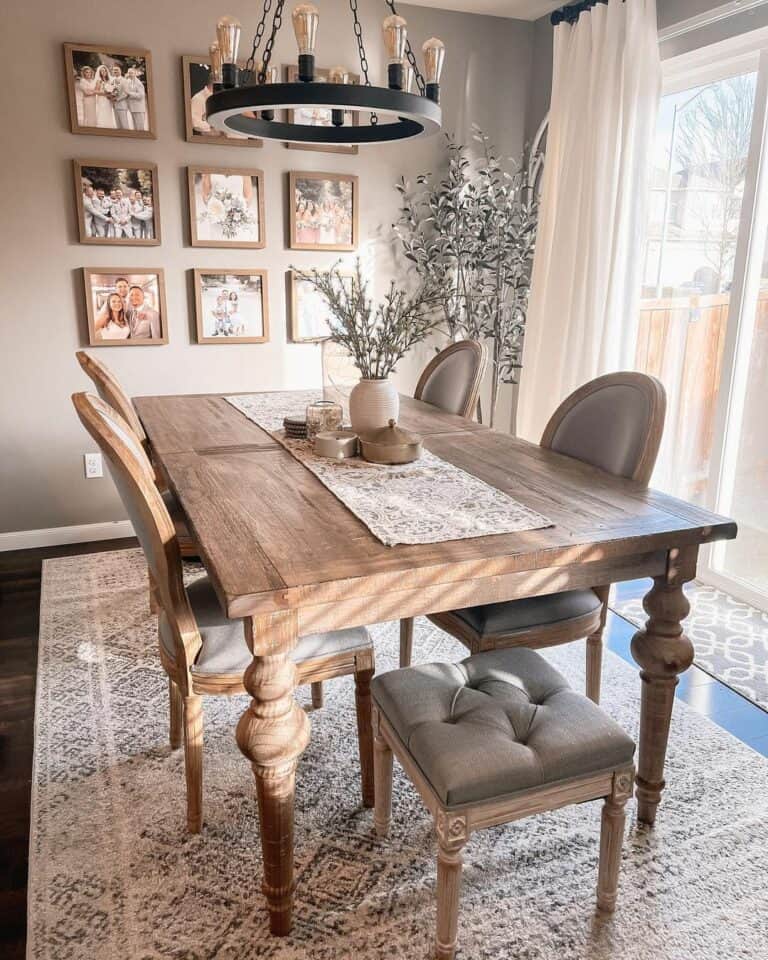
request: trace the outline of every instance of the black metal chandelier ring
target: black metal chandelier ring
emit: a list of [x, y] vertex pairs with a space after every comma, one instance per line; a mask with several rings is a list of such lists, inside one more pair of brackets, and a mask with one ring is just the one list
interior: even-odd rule
[[[251, 137], [273, 139], [299, 143], [360, 144], [376, 142], [396, 141], [431, 135], [439, 131], [441, 126], [441, 109], [438, 103], [412, 93], [380, 87], [319, 82], [256, 84], [229, 88], [213, 93], [206, 102], [207, 121], [215, 128], [223, 132], [234, 132]], [[367, 111], [377, 115], [378, 122], [373, 125], [314, 126], [264, 118], [255, 114], [300, 108], [307, 106], [347, 112]]]

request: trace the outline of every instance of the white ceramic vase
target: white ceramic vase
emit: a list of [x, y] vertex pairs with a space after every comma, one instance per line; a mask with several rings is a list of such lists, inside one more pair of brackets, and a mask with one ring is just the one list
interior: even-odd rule
[[349, 410], [352, 429], [358, 434], [388, 426], [390, 419], [398, 420], [399, 411], [399, 398], [396, 388], [388, 379], [361, 379], [352, 389], [349, 399]]

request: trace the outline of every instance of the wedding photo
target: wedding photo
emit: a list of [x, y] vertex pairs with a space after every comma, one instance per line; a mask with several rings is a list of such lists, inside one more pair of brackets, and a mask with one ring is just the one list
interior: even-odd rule
[[80, 242], [88, 244], [139, 245], [158, 245], [160, 241], [159, 206], [156, 164], [128, 164], [103, 161], [82, 161], [74, 160], [74, 177]]
[[182, 71], [185, 114], [186, 140], [190, 142], [203, 142], [222, 145], [235, 145], [249, 147], [262, 147], [263, 141], [256, 139], [250, 139], [236, 132], [222, 133], [209, 124], [206, 117], [206, 101], [213, 91], [210, 60], [207, 56], [183, 55], [182, 60]]
[[[332, 111], [326, 108], [307, 105], [296, 109], [286, 111], [287, 117], [287, 122], [311, 126], [318, 126], [327, 127], [332, 125]], [[346, 145], [286, 143], [286, 146], [290, 149], [342, 154], [358, 154], [358, 146], [354, 144]], [[293, 64], [284, 67], [285, 82], [294, 83], [298, 81], [298, 65]], [[328, 83], [330, 73], [328, 69], [315, 67], [315, 80]], [[358, 125], [360, 113], [356, 112], [345, 112], [344, 125]], [[351, 84], [359, 84], [359, 75], [355, 73], [347, 73], [347, 82]]]
[[[290, 338], [293, 343], [312, 342], [319, 342], [327, 339], [331, 332], [329, 322], [331, 315], [328, 301], [316, 288], [312, 282], [299, 276], [296, 271], [288, 271], [288, 284], [290, 307]], [[341, 280], [344, 285], [351, 284], [351, 274], [341, 274]]]
[[358, 220], [358, 178], [352, 175], [308, 172], [290, 172], [289, 177], [290, 228], [290, 249], [351, 251], [357, 248]]
[[168, 342], [166, 323], [166, 308], [163, 269], [153, 269], [83, 268], [90, 346], [123, 346], [164, 344]]
[[264, 228], [264, 176], [262, 171], [209, 167], [188, 167], [188, 182], [190, 209], [191, 246], [199, 247], [263, 248], [266, 242]]
[[266, 270], [230, 270], [221, 272], [199, 269], [194, 269], [197, 339], [197, 343], [263, 343], [269, 340], [267, 281]]
[[72, 132], [112, 136], [155, 138], [151, 58], [149, 51], [103, 45], [65, 44], [64, 50]]

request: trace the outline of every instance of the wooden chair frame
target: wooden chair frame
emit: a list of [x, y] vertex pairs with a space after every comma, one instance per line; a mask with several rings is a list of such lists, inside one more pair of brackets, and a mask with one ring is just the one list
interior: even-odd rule
[[[154, 480], [151, 464], [142, 446], [126, 421], [100, 398], [78, 392], [71, 398], [81, 422], [106, 456], [124, 487], [137, 514], [136, 520], [147, 542], [142, 542], [159, 607], [159, 628], [169, 626], [174, 642], [174, 658], [170, 656], [159, 642], [160, 659], [169, 681], [170, 743], [172, 750], [184, 745], [187, 792], [187, 826], [191, 833], [201, 832], [202, 824], [203, 695], [238, 695], [246, 692], [242, 673], [210, 675], [195, 674], [191, 671], [202, 646], [202, 639], [184, 586], [181, 554], [175, 528]], [[340, 676], [354, 674], [363, 804], [371, 808], [374, 801], [370, 682], [375, 670], [373, 648], [367, 647], [291, 665], [297, 684], [314, 684]], [[246, 628], [246, 640], [252, 649], [254, 640]]]
[[488, 359], [488, 352], [486, 346], [477, 340], [462, 340], [452, 344], [438, 353], [425, 367], [420, 376], [414, 391], [414, 399], [422, 400], [423, 392], [430, 378], [446, 359], [458, 352], [469, 351], [475, 355], [477, 364], [476, 371], [464, 406], [458, 415], [470, 419], [476, 410], [480, 390], [487, 367]]
[[[141, 443], [150, 461], [156, 483], [161, 493], [168, 489], [167, 483], [161, 471], [153, 461], [151, 447], [141, 422], [129, 397], [118, 380], [107, 366], [82, 349], [75, 353], [80, 366], [93, 383], [100, 398], [117, 412], [129, 425]], [[179, 514], [173, 517], [181, 551], [183, 557], [199, 557], [199, 548], [189, 531], [179, 505]], [[150, 608], [153, 613], [157, 612], [154, 590], [150, 576]]]
[[625, 824], [625, 804], [631, 795], [634, 777], [634, 765], [630, 764], [486, 801], [449, 807], [439, 798], [400, 738], [373, 700], [375, 783], [374, 825], [377, 835], [382, 838], [387, 836], [391, 820], [392, 778], [393, 755], [397, 757], [434, 819], [438, 843], [437, 897], [437, 930], [435, 956], [438, 960], [453, 960], [457, 940], [459, 899], [462, 865], [462, 851], [472, 832], [574, 804], [603, 799], [597, 893], [597, 911], [608, 915], [615, 910]]
[[[430, 615], [429, 620], [466, 645], [471, 653], [492, 649], [521, 646], [537, 649], [587, 638], [586, 695], [599, 704], [601, 683], [603, 636], [608, 610], [610, 584], [601, 584], [592, 588], [602, 603], [597, 610], [588, 614], [551, 624], [539, 625], [509, 634], [481, 635], [452, 611]], [[662, 384], [654, 377], [630, 371], [623, 371], [599, 377], [580, 387], [560, 404], [546, 425], [539, 446], [550, 450], [558, 429], [567, 415], [587, 397], [607, 387], [631, 386], [644, 394], [648, 402], [649, 412], [647, 428], [638, 461], [629, 479], [647, 487], [654, 468], [663, 432], [666, 404], [666, 395]], [[411, 662], [413, 639], [413, 618], [400, 620], [400, 667], [408, 666]]]

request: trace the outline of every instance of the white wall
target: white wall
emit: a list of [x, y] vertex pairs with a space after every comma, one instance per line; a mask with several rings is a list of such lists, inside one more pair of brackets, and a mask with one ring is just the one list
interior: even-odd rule
[[[87, 343], [81, 266], [165, 268], [170, 340], [169, 346], [97, 350], [133, 395], [305, 386], [320, 383], [320, 347], [287, 343], [284, 272], [294, 263], [307, 267], [329, 265], [336, 257], [286, 249], [285, 173], [292, 169], [336, 170], [360, 175], [361, 250], [370, 249], [377, 237], [386, 237], [396, 212], [397, 196], [391, 185], [400, 177], [438, 166], [442, 155], [441, 137], [410, 144], [362, 148], [358, 157], [289, 150], [276, 142], [259, 149], [185, 143], [180, 57], [205, 51], [217, 16], [226, 12], [240, 17], [247, 31], [255, 28], [256, 3], [232, 0], [223, 8], [198, 0], [145, 0], [97, 5], [88, 0], [30, 0], [3, 9], [0, 37], [5, 80], [0, 89], [3, 142], [0, 164], [2, 203], [0, 349], [0, 532], [117, 520], [124, 516], [110, 480], [84, 480], [81, 453], [93, 448], [70, 407], [70, 393], [88, 387], [73, 354]], [[523, 142], [532, 23], [403, 6], [415, 42], [437, 34], [449, 47], [444, 86], [445, 128], [468, 140], [472, 120], [484, 127], [507, 154], [518, 154]], [[69, 132], [62, 49], [64, 41], [118, 43], [149, 48], [153, 56], [158, 139], [154, 141], [73, 135]], [[153, 248], [83, 246], [77, 242], [72, 158], [145, 161], [158, 163], [163, 243]], [[261, 168], [266, 174], [267, 247], [264, 251], [192, 249], [188, 244], [186, 165], [202, 163]], [[271, 343], [262, 345], [194, 345], [192, 267], [250, 267], [269, 269]], [[320, 0], [319, 66], [352, 60], [353, 34], [346, 0]], [[379, 25], [387, 11], [381, 0], [360, 0], [372, 73], [379, 78], [384, 70]], [[275, 49], [279, 64], [296, 59], [289, 19]], [[402, 366], [403, 388], [412, 388], [423, 353]], [[374, 257], [379, 279], [388, 271], [389, 257], [379, 248]]]

